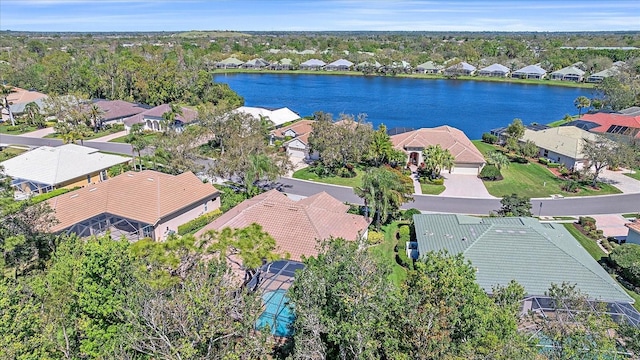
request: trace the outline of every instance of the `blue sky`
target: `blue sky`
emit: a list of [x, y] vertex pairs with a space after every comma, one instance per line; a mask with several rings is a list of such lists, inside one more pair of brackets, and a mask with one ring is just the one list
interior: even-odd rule
[[375, 30], [382, 31], [594, 31], [640, 30], [640, 1], [592, 0], [484, 1], [370, 0], [187, 0], [180, 1], [144, 0], [0, 0], [0, 30], [43, 31], [167, 31], [200, 30], [275, 31]]

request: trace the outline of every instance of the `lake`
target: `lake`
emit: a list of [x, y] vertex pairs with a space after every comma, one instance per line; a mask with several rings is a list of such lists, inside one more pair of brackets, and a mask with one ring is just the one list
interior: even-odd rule
[[362, 113], [367, 114], [367, 119], [376, 127], [383, 122], [388, 128], [401, 127], [419, 128], [449, 125], [463, 130], [470, 139], [479, 139], [483, 133], [495, 128], [508, 125], [514, 118], [521, 118], [526, 125], [534, 122], [546, 124], [562, 118], [567, 114], [577, 114], [573, 101], [579, 96], [590, 96], [593, 90], [555, 86], [460, 80], [396, 78], [392, 77], [291, 74], [250, 74], [240, 73], [214, 75], [214, 81], [227, 84], [245, 99], [245, 105], [272, 108], [287, 107], [304, 117], [319, 111], [332, 113], [336, 119], [340, 113], [356, 115]]

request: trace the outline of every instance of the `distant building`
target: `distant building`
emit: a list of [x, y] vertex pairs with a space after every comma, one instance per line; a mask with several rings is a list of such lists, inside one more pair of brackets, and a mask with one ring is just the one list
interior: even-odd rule
[[177, 114], [172, 124], [167, 124], [163, 114], [169, 113], [171, 110], [171, 105], [167, 104], [163, 104], [142, 112], [129, 118], [124, 121], [126, 131], [129, 132], [134, 124], [139, 123], [143, 124], [143, 129], [150, 131], [164, 131], [168, 129], [172, 129], [176, 131], [181, 132], [186, 125], [196, 122], [198, 117], [198, 112], [194, 110], [184, 107], [180, 108], [182, 114]]
[[417, 66], [416, 67], [416, 72], [419, 73], [432, 74], [436, 74], [441, 72], [443, 68], [443, 66], [435, 64], [433, 61], [428, 61], [426, 62], [421, 64]]
[[128, 102], [121, 100], [113, 100], [95, 99], [94, 104], [103, 112], [102, 117], [102, 121], [104, 124], [123, 123], [129, 118], [150, 109], [148, 106]]
[[227, 69], [229, 69], [238, 68], [244, 64], [244, 62], [233, 57], [232, 57], [225, 59], [217, 63], [216, 64], [216, 68]]
[[479, 76], [494, 77], [506, 77], [510, 74], [510, 69], [507, 67], [503, 65], [496, 63], [481, 69], [481, 70], [477, 71]]
[[585, 140], [592, 141], [598, 140], [596, 135], [579, 128], [572, 126], [562, 126], [536, 131], [525, 129], [524, 135], [520, 140], [524, 142], [531, 141], [539, 148], [538, 156], [548, 159], [556, 163], [564, 164], [567, 169], [579, 170], [583, 169], [588, 162], [583, 151]]
[[301, 70], [318, 70], [324, 67], [326, 64], [324, 61], [316, 59], [310, 59], [300, 64], [300, 66], [299, 66]]
[[343, 59], [339, 59], [326, 65], [324, 70], [331, 71], [346, 71], [350, 70], [353, 66], [354, 64], [351, 62], [347, 60]]
[[[10, 105], [10, 109], [13, 116], [19, 115], [23, 113], [26, 105], [33, 102], [39, 107], [41, 111], [44, 110], [45, 104], [44, 102], [48, 95], [35, 91], [31, 91], [16, 87], [9, 87], [14, 91], [7, 96], [7, 100]], [[1, 121], [10, 121], [9, 113], [7, 109], [3, 107], [1, 111]]]
[[547, 72], [542, 68], [538, 65], [529, 65], [515, 71], [511, 75], [512, 78], [527, 79], [542, 79], [546, 76]]
[[574, 66], [571, 66], [552, 72], [550, 76], [552, 80], [570, 81], [581, 82], [583, 81], [585, 72], [582, 70]]
[[458, 63], [448, 67], [444, 70], [444, 74], [450, 76], [461, 75], [465, 75], [467, 76], [472, 75], [476, 72], [476, 67], [465, 62], [461, 62], [459, 63]]
[[258, 119], [263, 118], [271, 121], [276, 128], [281, 126], [284, 124], [300, 119], [300, 115], [285, 107], [277, 109], [273, 109], [260, 107], [254, 107], [242, 106], [233, 111], [240, 112], [252, 115], [254, 118]]

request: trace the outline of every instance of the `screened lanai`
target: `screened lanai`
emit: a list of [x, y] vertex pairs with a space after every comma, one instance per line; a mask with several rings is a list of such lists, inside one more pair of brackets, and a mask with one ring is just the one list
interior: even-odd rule
[[110, 233], [111, 237], [119, 239], [123, 237], [132, 242], [145, 238], [154, 238], [154, 226], [148, 224], [107, 213], [103, 213], [75, 224], [64, 231], [68, 234], [74, 233], [81, 237], [98, 236]]

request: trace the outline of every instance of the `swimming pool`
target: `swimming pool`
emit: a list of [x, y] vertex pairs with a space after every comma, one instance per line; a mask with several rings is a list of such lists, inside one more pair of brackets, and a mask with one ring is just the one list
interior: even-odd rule
[[276, 336], [287, 337], [292, 335], [292, 330], [290, 327], [295, 319], [295, 316], [292, 309], [288, 305], [289, 300], [286, 294], [286, 290], [267, 291], [261, 296], [265, 305], [265, 309], [256, 322], [256, 329], [261, 330], [268, 326], [270, 329], [272, 334]]

